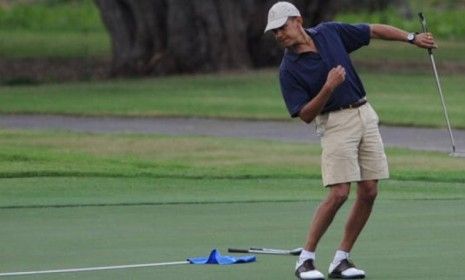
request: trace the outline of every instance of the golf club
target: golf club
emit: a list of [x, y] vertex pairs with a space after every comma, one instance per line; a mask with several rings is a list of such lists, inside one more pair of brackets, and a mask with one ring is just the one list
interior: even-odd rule
[[297, 248], [289, 250], [283, 249], [262, 248], [258, 248], [254, 247], [248, 249], [228, 248], [228, 252], [233, 253], [247, 253], [262, 254], [283, 255], [292, 255], [296, 256], [301, 254], [302, 248]]
[[[444, 96], [442, 90], [438, 74], [434, 57], [433, 52], [431, 48], [428, 48], [427, 51], [429, 55], [431, 62], [434, 76], [435, 76], [436, 83], [440, 97], [443, 109], [444, 114], [448, 129], [451, 141], [452, 148], [452, 152], [448, 155], [455, 157], [465, 157], [465, 154], [456, 152], [455, 141], [452, 131], [445, 102]], [[426, 21], [426, 19], [421, 11], [418, 15], [420, 19], [420, 22], [422, 26], [422, 32], [428, 32]]]

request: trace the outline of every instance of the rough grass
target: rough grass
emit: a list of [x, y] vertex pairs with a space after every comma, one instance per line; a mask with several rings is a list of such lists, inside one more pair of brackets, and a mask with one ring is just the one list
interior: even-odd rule
[[101, 21], [99, 12], [93, 0], [74, 0], [70, 1], [54, 0], [40, 0], [33, 3], [27, 3], [24, 1], [19, 1], [13, 2], [8, 5], [0, 5], [0, 29], [20, 32], [25, 31], [40, 33], [48, 33], [59, 32], [57, 33], [76, 32], [104, 32], [105, 29]]
[[86, 57], [108, 57], [110, 53], [110, 39], [100, 18], [99, 11], [92, 0], [66, 1], [48, 1], [37, 1], [33, 4], [27, 4], [17, 3], [0, 8], [0, 43], [0, 56], [6, 58], [63, 58]]
[[400, 28], [414, 32], [422, 32], [421, 25], [419, 21], [418, 13], [422, 11], [426, 18], [428, 30], [442, 38], [451, 38], [462, 39], [465, 32], [465, 24], [463, 16], [465, 9], [465, 5], [459, 1], [435, 1], [442, 2], [443, 5], [429, 1], [408, 1], [413, 12], [411, 18], [406, 18], [400, 14], [400, 12], [394, 9], [388, 9], [383, 11], [369, 12], [347, 13], [343, 12], [336, 15], [336, 20], [347, 22], [357, 22], [380, 23], [388, 24], [396, 26]]
[[20, 32], [9, 30], [0, 30], [0, 37], [5, 38], [0, 41], [0, 56], [6, 58], [12, 59], [25, 58], [65, 58], [88, 57], [108, 57], [110, 54], [110, 38], [105, 32], [88, 32], [84, 33], [78, 32], [66, 32], [42, 33], [27, 31]]

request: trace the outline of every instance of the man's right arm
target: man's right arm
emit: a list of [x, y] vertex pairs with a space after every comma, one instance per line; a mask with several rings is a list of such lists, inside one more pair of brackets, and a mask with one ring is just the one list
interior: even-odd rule
[[318, 94], [299, 111], [299, 116], [304, 122], [309, 123], [313, 121], [317, 115], [321, 113], [325, 105], [328, 101], [332, 93], [338, 86], [344, 82], [346, 73], [344, 68], [339, 65], [329, 71], [326, 82], [325, 83]]
[[[371, 38], [389, 40], [408, 42], [407, 37], [408, 32], [393, 26], [381, 24], [370, 24]], [[437, 48], [435, 41], [431, 33], [418, 33], [412, 43], [417, 46], [421, 48]]]

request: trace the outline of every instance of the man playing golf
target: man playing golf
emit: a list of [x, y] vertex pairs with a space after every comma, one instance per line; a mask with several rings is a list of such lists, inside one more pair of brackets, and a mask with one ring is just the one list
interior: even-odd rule
[[391, 26], [378, 24], [348, 24], [332, 22], [323, 23], [308, 29], [303, 29], [303, 19], [295, 6], [287, 2], [278, 2], [269, 9], [268, 20], [265, 32], [271, 30], [277, 41], [285, 50], [280, 69], [280, 82], [282, 94], [291, 117], [298, 117], [307, 123], [315, 121], [317, 132], [321, 137], [322, 153], [321, 163], [323, 184], [328, 188], [328, 196], [318, 207], [312, 220], [306, 244], [296, 264], [295, 273], [299, 279], [324, 279], [324, 275], [314, 267], [316, 245], [331, 223], [335, 215], [346, 200], [349, 194], [351, 182], [357, 182], [357, 196], [346, 223], [343, 238], [329, 267], [329, 278], [356, 279], [365, 278], [365, 272], [355, 267], [348, 255], [369, 217], [377, 194], [378, 180], [388, 178], [389, 174], [387, 162], [382, 141], [378, 127], [378, 116], [367, 101], [365, 91], [361, 81], [352, 64], [349, 53], [369, 44], [371, 38], [407, 42], [422, 48], [436, 48], [435, 43], [430, 33], [410, 33]]

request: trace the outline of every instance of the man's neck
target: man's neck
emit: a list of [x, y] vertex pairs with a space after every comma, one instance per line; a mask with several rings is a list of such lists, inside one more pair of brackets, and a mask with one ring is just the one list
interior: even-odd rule
[[314, 43], [313, 39], [302, 29], [302, 35], [301, 37], [295, 45], [290, 47], [289, 49], [293, 52], [299, 54], [307, 52], [313, 52], [317, 53], [318, 51], [315, 44]]

